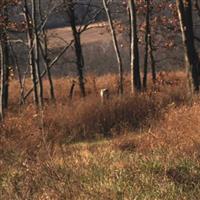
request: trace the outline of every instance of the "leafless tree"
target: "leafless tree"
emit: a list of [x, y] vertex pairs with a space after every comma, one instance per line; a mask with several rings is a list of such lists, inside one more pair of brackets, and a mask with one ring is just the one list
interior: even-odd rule
[[34, 39], [33, 34], [33, 27], [32, 20], [28, 5], [28, 1], [26, 0], [24, 0], [24, 14], [27, 27], [27, 36], [29, 52], [29, 63], [30, 67], [31, 75], [33, 86], [34, 96], [33, 94], [35, 104], [38, 105], [39, 100], [38, 99], [38, 90], [36, 82], [37, 80], [36, 72], [36, 68], [34, 60], [33, 43]]
[[40, 107], [44, 106], [43, 105], [43, 85], [42, 80], [40, 74], [41, 74], [39, 52], [39, 43], [38, 28], [37, 30], [38, 24], [38, 12], [37, 8], [38, 2], [35, 0], [31, 0], [32, 12], [32, 22], [33, 40], [33, 47], [32, 45], [34, 56], [34, 63], [36, 72], [36, 76], [38, 81], [38, 102]]
[[1, 15], [3, 19], [3, 21], [0, 25], [1, 30], [0, 31], [0, 47], [1, 65], [1, 76], [0, 93], [0, 118], [3, 119], [4, 114], [4, 110], [8, 108], [9, 87], [9, 49], [7, 33], [8, 19], [7, 6], [5, 5], [0, 8], [1, 10]]
[[188, 77], [189, 87], [192, 95], [193, 92], [198, 92], [199, 90], [199, 59], [198, 54], [196, 50], [194, 40], [193, 21], [192, 5], [192, 1], [190, 0], [176, 0], [177, 7], [181, 30], [182, 34], [182, 38], [184, 46], [185, 54], [185, 63]]
[[103, 3], [104, 7], [108, 20], [108, 22], [109, 24], [112, 37], [113, 43], [114, 48], [117, 59], [118, 66], [119, 80], [119, 91], [122, 96], [123, 94], [123, 89], [124, 91], [123, 86], [124, 88], [123, 83], [123, 67], [122, 60], [120, 52], [118, 43], [117, 38], [117, 37], [114, 26], [111, 14], [107, 0], [103, 0]]
[[83, 70], [84, 68], [84, 59], [82, 47], [80, 33], [77, 27], [76, 20], [75, 8], [75, 4], [73, 0], [64, 0], [64, 5], [66, 6], [66, 10], [70, 23], [74, 40], [74, 44], [76, 57], [76, 62], [78, 75], [79, 81], [79, 85], [81, 93], [81, 96], [83, 97], [87, 96], [86, 95], [85, 87]]
[[[41, 53], [41, 56], [43, 60], [47, 74], [48, 79], [50, 88], [50, 91], [49, 91], [51, 98], [51, 100], [55, 101], [55, 98], [54, 87], [51, 72], [49, 65], [50, 63], [50, 59], [48, 53], [48, 43], [47, 30], [45, 24], [41, 26], [39, 41], [39, 45]], [[42, 10], [43, 10], [41, 3], [41, 0], [39, 0], [38, 4], [39, 4], [38, 10], [39, 8], [40, 22], [41, 24], [45, 22], [45, 16]]]
[[138, 38], [137, 21], [137, 14], [135, 0], [129, 0], [129, 6], [131, 30], [131, 80], [132, 92], [141, 90], [141, 85], [140, 68], [140, 60], [139, 55]]
[[144, 69], [143, 84], [143, 88], [146, 89], [147, 87], [147, 74], [148, 62], [149, 46], [150, 26], [150, 0], [146, 0], [146, 24], [145, 39], [145, 44], [144, 59]]

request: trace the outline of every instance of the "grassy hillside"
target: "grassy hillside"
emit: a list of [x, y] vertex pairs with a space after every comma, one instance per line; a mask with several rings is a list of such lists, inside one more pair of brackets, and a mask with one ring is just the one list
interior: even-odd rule
[[[73, 103], [67, 97], [72, 80], [59, 79], [55, 81], [56, 91], [58, 98], [56, 105], [49, 103], [47, 98], [44, 112], [36, 112], [32, 104], [17, 109], [11, 106], [5, 122], [0, 125], [0, 193], [1, 199], [11, 200], [16, 199], [53, 199], [130, 199], [146, 199], [150, 200], [161, 199], [171, 200], [178, 199], [198, 199], [200, 194], [200, 142], [199, 129], [200, 119], [199, 115], [200, 109], [199, 99], [195, 98], [193, 104], [188, 100], [185, 82], [185, 75], [181, 72], [166, 74], [162, 79], [158, 77], [158, 84], [150, 86], [148, 92], [140, 95], [129, 95], [129, 76], [126, 77], [126, 96], [122, 99], [117, 97], [115, 89], [116, 76], [109, 75], [96, 79], [91, 75], [87, 77], [87, 87], [88, 97], [84, 100], [80, 100], [76, 89]], [[107, 86], [111, 91], [111, 99], [102, 106], [96, 91]], [[17, 84], [14, 80], [11, 85], [12, 89], [12, 95], [11, 100], [13, 105], [17, 103]]]

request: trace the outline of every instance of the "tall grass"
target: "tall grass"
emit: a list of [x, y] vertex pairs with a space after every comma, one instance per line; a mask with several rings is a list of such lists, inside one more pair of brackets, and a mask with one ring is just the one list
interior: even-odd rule
[[[54, 141], [60, 138], [60, 140], [64, 140], [68, 138], [73, 141], [76, 141], [84, 139], [92, 139], [105, 137], [120, 134], [126, 131], [132, 131], [144, 127], [148, 127], [161, 117], [163, 113], [171, 103], [177, 105], [187, 103], [187, 93], [184, 85], [181, 80], [182, 76], [175, 75], [171, 76], [166, 76], [166, 80], [172, 84], [159, 84], [150, 87], [149, 91], [139, 94], [131, 94], [127, 91], [123, 97], [118, 97], [116, 90], [116, 76], [112, 75], [109, 75], [95, 79], [90, 74], [87, 78], [86, 86], [87, 85], [88, 96], [84, 99], [80, 99], [78, 96], [78, 89], [77, 87], [72, 102], [67, 97], [67, 91], [69, 91], [73, 78], [65, 80], [66, 79], [55, 80], [55, 90], [58, 98], [56, 104], [46, 103], [44, 110], [44, 120], [45, 130], [48, 134], [49, 139]], [[5, 122], [3, 130], [15, 135], [30, 135], [30, 131], [34, 135], [40, 133], [40, 115], [35, 111], [34, 106], [30, 103], [19, 110], [13, 108], [17, 102], [13, 100], [13, 104]], [[97, 91], [105, 87], [111, 91], [111, 98], [102, 105], [100, 97]], [[126, 87], [130, 89], [129, 78], [128, 75], [125, 80]], [[178, 76], [180, 84], [173, 84], [173, 77], [177, 79]], [[16, 90], [13, 89], [11, 99], [16, 99]], [[47, 82], [45, 84], [47, 89], [48, 87]]]
[[[41, 116], [29, 99], [29, 104], [16, 109], [17, 102], [16, 83], [11, 86], [13, 92], [11, 98], [12, 104], [4, 122], [0, 126], [0, 199], [105, 199], [189, 199], [195, 199], [200, 194], [199, 169], [200, 164], [198, 159], [200, 154], [199, 135], [199, 100], [195, 100], [194, 105], [189, 106], [186, 88], [181, 74], [168, 74], [164, 82], [160, 81], [155, 85], [151, 85], [147, 91], [140, 94], [130, 94], [128, 89], [123, 97], [119, 97], [116, 93], [116, 76], [109, 75], [95, 79], [96, 84], [94, 88], [94, 76], [87, 77], [87, 88], [88, 96], [84, 99], [79, 98], [77, 87], [72, 102], [67, 98], [71, 80], [60, 79], [55, 81], [57, 100], [56, 104], [46, 102], [44, 109], [44, 124], [41, 123]], [[106, 87], [112, 92], [109, 100], [102, 104], [97, 91]], [[126, 88], [130, 88], [128, 76], [125, 78]]]

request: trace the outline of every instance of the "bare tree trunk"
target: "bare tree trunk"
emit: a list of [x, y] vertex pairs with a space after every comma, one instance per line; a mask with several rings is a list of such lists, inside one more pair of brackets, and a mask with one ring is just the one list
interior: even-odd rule
[[74, 4], [72, 0], [68, 0], [70, 1], [65, 2], [65, 3], [67, 7], [67, 13], [69, 17], [71, 27], [73, 36], [74, 38], [75, 51], [76, 57], [76, 61], [78, 74], [79, 80], [79, 85], [81, 93], [81, 96], [84, 97], [86, 96], [85, 88], [84, 77], [83, 71], [84, 65], [84, 59], [82, 49], [80, 34], [81, 34], [77, 29], [76, 24], [76, 20]]
[[[45, 26], [42, 27], [41, 36], [42, 36], [40, 42], [39, 40], [40, 44], [41, 54], [43, 58], [45, 66], [46, 72], [47, 70], [47, 75], [49, 83], [51, 100], [54, 101], [55, 101], [55, 97], [54, 88], [53, 82], [50, 69], [49, 64], [48, 51], [47, 34], [45, 28]], [[40, 17], [42, 22], [44, 21], [44, 17], [42, 12], [41, 1], [42, 0], [39, 0], [39, 9]]]
[[28, 5], [27, 0], [24, 0], [24, 11], [25, 19], [27, 26], [27, 37], [29, 49], [29, 62], [31, 74], [31, 77], [33, 85], [33, 92], [34, 90], [33, 98], [36, 105], [38, 105], [38, 96], [37, 83], [36, 72], [34, 60], [33, 45], [33, 39], [34, 41], [33, 34], [33, 29], [32, 20], [28, 9]]
[[[0, 92], [0, 119], [3, 120], [4, 116], [4, 110], [7, 109], [8, 105], [8, 99], [9, 91], [8, 93], [9, 85], [9, 58], [8, 51], [9, 53], [8, 47], [8, 43], [6, 31], [6, 24], [5, 26], [0, 32], [0, 56], [1, 66], [0, 64], [1, 69], [0, 73], [1, 77]], [[7, 21], [7, 19], [5, 20]], [[7, 22], [5, 23], [7, 24]]]
[[149, 51], [151, 62], [152, 77], [152, 80], [155, 85], [156, 79], [156, 64], [153, 53], [153, 49], [152, 38], [151, 33], [150, 31], [149, 37], [148, 41], [149, 39]]
[[33, 47], [34, 59], [34, 63], [36, 71], [36, 75], [38, 82], [38, 94], [39, 106], [42, 107], [43, 105], [43, 85], [42, 80], [40, 74], [40, 70], [39, 53], [39, 41], [37, 29], [37, 13], [36, 0], [33, 0], [31, 1], [32, 5], [32, 16], [33, 32]]
[[11, 43], [10, 42], [10, 47], [13, 59], [14, 64], [15, 62], [15, 66], [17, 73], [19, 82], [20, 90], [20, 94], [21, 100], [20, 98], [20, 103], [24, 104], [25, 103], [24, 96], [24, 90], [22, 76], [18, 61], [16, 54], [13, 47]]
[[183, 42], [185, 51], [185, 61], [188, 78], [190, 93], [191, 91], [191, 95], [195, 92], [199, 92], [199, 71], [198, 67], [199, 63], [199, 58], [195, 48], [194, 39], [193, 25], [192, 10], [192, 4], [191, 0], [176, 0], [181, 29]]
[[145, 44], [144, 59], [144, 68], [143, 83], [143, 87], [146, 91], [147, 85], [147, 75], [148, 61], [149, 47], [149, 43], [150, 27], [150, 21], [149, 23], [150, 17], [150, 0], [146, 0], [146, 24], [145, 39]]
[[140, 76], [139, 55], [138, 43], [137, 26], [137, 18], [136, 13], [135, 0], [129, 0], [130, 17], [131, 29], [131, 80], [132, 92], [137, 91], [141, 91], [141, 80]]
[[[54, 57], [56, 58], [53, 58], [49, 65], [49, 69], [51, 69], [58, 61], [67, 50], [72, 45], [74, 41], [73, 40], [59, 52], [57, 56]], [[25, 101], [34, 90], [34, 87], [30, 88], [24, 96], [24, 99]], [[46, 69], [40, 74], [41, 79], [45, 77], [43, 76], [45, 76], [47, 72]], [[36, 85], [38, 84], [38, 80], [36, 80]]]
[[46, 35], [43, 35], [44, 39], [43, 37], [43, 44], [40, 43], [41, 54], [43, 58], [45, 67], [46, 70], [49, 83], [49, 87], [50, 87], [49, 91], [50, 95], [52, 101], [53, 101], [57, 100], [55, 98], [54, 88], [53, 81], [49, 65], [50, 64], [49, 62], [48, 53], [47, 44], [46, 39], [47, 41], [46, 34], [45, 32], [44, 34]]
[[1, 71], [0, 73], [1, 77], [0, 92], [0, 119], [3, 120], [4, 116], [4, 94], [5, 96], [4, 92], [5, 76], [5, 67], [6, 69], [5, 62], [4, 46], [4, 41], [3, 43], [2, 38], [0, 38], [0, 56], [1, 64], [0, 68], [1, 66]]
[[5, 77], [4, 82], [4, 86], [3, 88], [4, 92], [3, 105], [6, 110], [8, 107], [9, 90], [9, 51], [7, 37], [6, 35], [5, 40], [4, 42], [3, 40], [4, 44], [4, 53], [3, 51], [4, 57], [5, 66], [4, 75]]
[[117, 39], [116, 33], [114, 27], [111, 14], [108, 6], [107, 0], [103, 0], [104, 9], [105, 9], [107, 15], [108, 21], [110, 27], [113, 43], [117, 59], [119, 72], [119, 89], [120, 95], [123, 95], [123, 70], [121, 54], [120, 53], [118, 44]]
[[3, 98], [3, 106], [6, 110], [8, 107], [9, 89], [9, 57], [9, 49], [7, 33], [8, 17], [8, 11], [6, 6], [4, 9], [3, 7], [4, 24], [4, 26], [1, 35], [3, 51], [2, 51], [4, 59], [4, 76], [3, 93], [4, 93]]

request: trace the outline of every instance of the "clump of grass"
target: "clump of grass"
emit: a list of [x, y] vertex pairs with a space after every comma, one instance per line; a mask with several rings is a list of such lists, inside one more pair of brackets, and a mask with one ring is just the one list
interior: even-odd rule
[[[49, 111], [47, 110], [46, 124], [48, 124], [48, 127], [58, 127], [58, 129], [62, 129], [61, 133], [62, 132], [67, 135], [74, 135], [78, 138], [82, 139], [86, 139], [95, 138], [96, 134], [104, 136], [110, 136], [113, 134], [118, 134], [126, 128], [132, 130], [138, 128], [145, 123], [147, 123], [148, 119], [158, 116], [160, 111], [160, 106], [158, 100], [149, 97], [145, 95], [138, 95], [140, 96], [129, 97], [125, 97], [121, 99], [117, 97], [114, 98], [104, 104], [100, 103], [100, 99], [94, 97], [89, 99], [82, 100], [78, 102], [63, 106], [59, 105]], [[56, 113], [55, 115], [52, 113]]]

